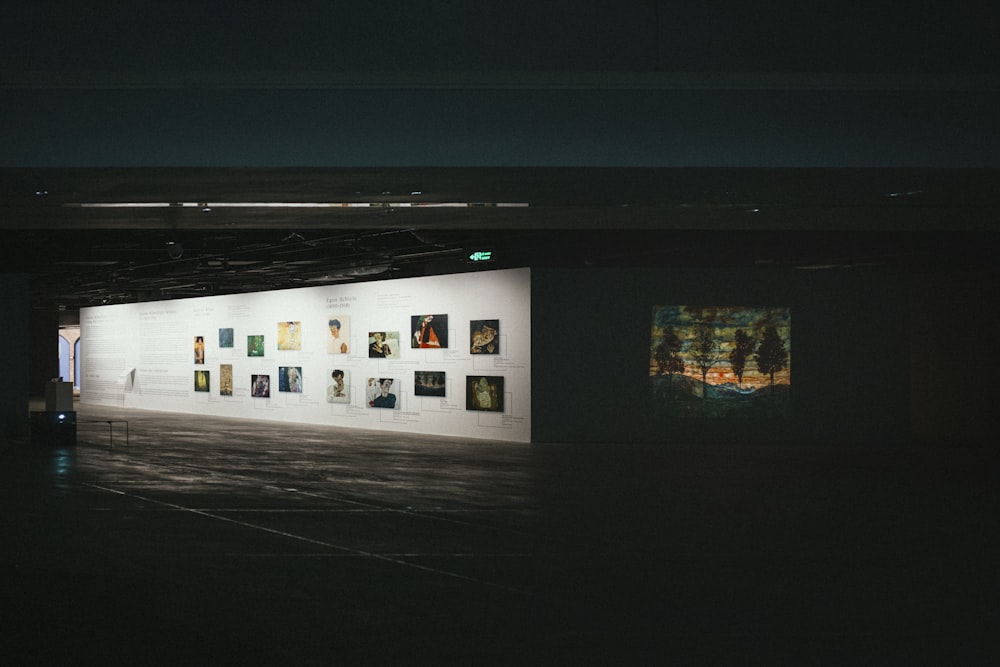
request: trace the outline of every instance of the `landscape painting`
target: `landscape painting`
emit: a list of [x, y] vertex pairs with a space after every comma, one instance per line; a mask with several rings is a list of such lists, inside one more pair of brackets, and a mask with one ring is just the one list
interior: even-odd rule
[[709, 418], [751, 417], [783, 417], [788, 415], [791, 378], [791, 313], [788, 307], [653, 306], [652, 311], [649, 372], [651, 396], [654, 408], [659, 414]]
[[264, 335], [249, 335], [247, 338], [247, 357], [261, 357], [265, 356], [264, 339]]
[[446, 374], [442, 371], [414, 371], [414, 394], [418, 396], [429, 396], [444, 397], [446, 394]]

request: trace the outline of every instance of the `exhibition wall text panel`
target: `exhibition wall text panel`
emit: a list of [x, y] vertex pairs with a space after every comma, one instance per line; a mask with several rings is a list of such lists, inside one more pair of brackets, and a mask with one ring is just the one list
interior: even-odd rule
[[93, 307], [81, 309], [81, 404], [151, 410], [520, 442], [530, 442], [530, 270], [513, 269], [297, 289]]

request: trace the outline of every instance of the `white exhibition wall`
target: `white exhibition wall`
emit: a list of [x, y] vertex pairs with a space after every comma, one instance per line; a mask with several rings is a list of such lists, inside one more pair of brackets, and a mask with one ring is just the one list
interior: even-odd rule
[[[81, 404], [129, 408], [521, 442], [531, 442], [530, 399], [530, 270], [512, 269], [321, 287], [95, 307], [81, 309]], [[374, 332], [385, 332], [389, 348], [387, 357], [370, 357]], [[415, 338], [424, 315], [433, 315], [429, 327], [437, 330], [418, 347]], [[340, 321], [340, 339], [334, 339], [329, 321]]]

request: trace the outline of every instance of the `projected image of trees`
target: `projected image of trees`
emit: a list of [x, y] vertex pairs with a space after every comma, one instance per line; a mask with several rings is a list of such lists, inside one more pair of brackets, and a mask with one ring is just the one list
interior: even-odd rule
[[656, 409], [668, 415], [705, 417], [782, 416], [787, 414], [790, 384], [790, 312], [789, 308], [747, 307], [653, 306], [650, 351], [650, 373], [651, 393]]

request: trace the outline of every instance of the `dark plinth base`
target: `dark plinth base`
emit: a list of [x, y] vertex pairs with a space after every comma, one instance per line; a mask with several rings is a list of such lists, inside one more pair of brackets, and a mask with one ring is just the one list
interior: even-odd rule
[[75, 411], [38, 411], [31, 413], [31, 441], [33, 445], [48, 446], [70, 446], [76, 444], [76, 432], [77, 416]]

